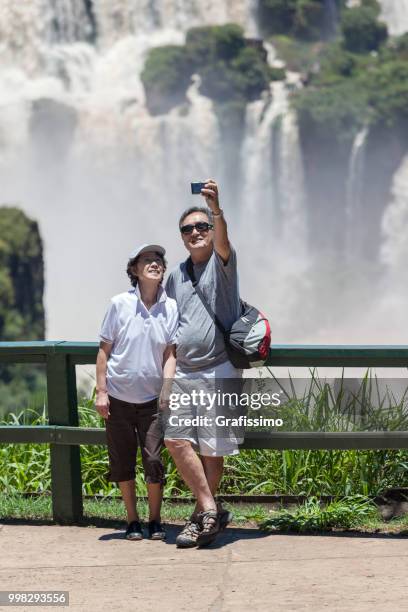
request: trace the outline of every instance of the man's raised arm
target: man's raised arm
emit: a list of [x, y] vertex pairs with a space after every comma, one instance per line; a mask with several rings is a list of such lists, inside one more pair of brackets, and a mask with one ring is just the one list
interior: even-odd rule
[[219, 205], [218, 188], [217, 183], [212, 179], [206, 180], [205, 188], [201, 190], [202, 193], [205, 197], [207, 205], [213, 213], [214, 225], [214, 248], [225, 264], [228, 262], [231, 250], [227, 230], [227, 225], [223, 215], [223, 212]]

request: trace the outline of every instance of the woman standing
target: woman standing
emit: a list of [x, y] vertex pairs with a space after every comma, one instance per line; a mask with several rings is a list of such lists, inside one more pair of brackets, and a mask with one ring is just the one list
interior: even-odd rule
[[141, 449], [145, 478], [147, 484], [149, 508], [149, 518], [148, 529], [150, 538], [164, 540], [165, 534], [160, 518], [164, 477], [164, 470], [160, 455], [163, 444], [163, 434], [159, 418], [159, 400], [164, 380], [173, 378], [176, 364], [175, 351], [175, 336], [178, 324], [177, 302], [167, 296], [161, 285], [166, 267], [165, 249], [159, 245], [145, 244], [134, 250], [129, 257], [127, 272], [133, 288], [129, 291], [113, 297], [102, 324], [96, 367], [96, 410], [105, 419], [110, 469], [108, 479], [118, 483], [126, 509], [128, 522], [126, 539], [142, 540], [143, 534], [136, 503], [135, 480], [136, 455], [139, 441]]

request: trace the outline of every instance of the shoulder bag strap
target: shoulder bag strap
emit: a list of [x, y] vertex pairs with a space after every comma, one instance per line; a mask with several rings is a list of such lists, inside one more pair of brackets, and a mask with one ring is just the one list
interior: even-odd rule
[[223, 325], [206, 300], [201, 290], [195, 277], [193, 263], [190, 256], [186, 261], [186, 270], [189, 277], [192, 283], [192, 285], [203, 304], [207, 311], [213, 319], [218, 328], [225, 337], [226, 331]]

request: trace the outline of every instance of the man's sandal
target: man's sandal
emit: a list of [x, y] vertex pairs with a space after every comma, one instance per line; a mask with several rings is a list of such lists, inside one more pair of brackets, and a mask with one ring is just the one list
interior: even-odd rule
[[215, 540], [217, 536], [220, 531], [220, 526], [219, 515], [217, 511], [211, 510], [201, 512], [197, 515], [197, 519], [200, 526], [201, 530], [197, 538], [197, 546], [202, 547], [206, 546], [210, 544]]

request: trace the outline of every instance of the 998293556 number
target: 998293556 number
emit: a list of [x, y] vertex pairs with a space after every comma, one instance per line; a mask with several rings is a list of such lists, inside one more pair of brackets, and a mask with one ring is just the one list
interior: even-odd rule
[[0, 591], [0, 606], [40, 606], [69, 606], [69, 591]]

